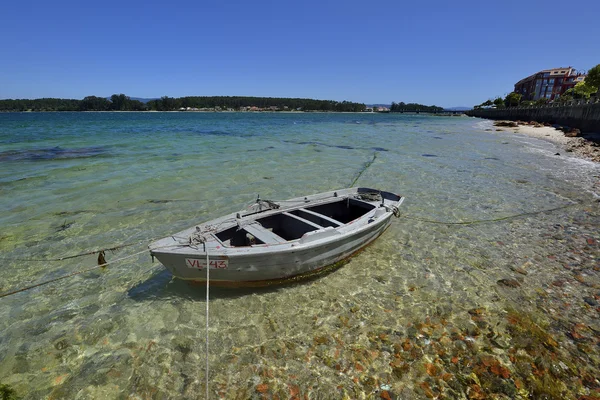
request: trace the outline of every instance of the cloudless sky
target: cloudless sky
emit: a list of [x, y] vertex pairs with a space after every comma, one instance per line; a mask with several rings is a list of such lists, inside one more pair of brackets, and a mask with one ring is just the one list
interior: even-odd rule
[[117, 93], [144, 98], [225, 95], [313, 98], [366, 103], [416, 102], [447, 107], [470, 106], [512, 91], [515, 82], [542, 69], [567, 66], [586, 70], [600, 63], [600, 0], [581, 0], [576, 2], [524, 0], [430, 1], [330, 1], [324, 0], [280, 1], [137, 1], [47, 1], [5, 1], [0, 8], [0, 99], [54, 97], [79, 99], [89, 95], [108, 96]]

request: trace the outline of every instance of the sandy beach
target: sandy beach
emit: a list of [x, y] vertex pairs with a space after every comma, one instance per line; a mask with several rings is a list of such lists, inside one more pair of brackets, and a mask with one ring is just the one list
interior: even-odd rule
[[516, 133], [523, 134], [552, 142], [557, 144], [564, 148], [565, 152], [571, 153], [578, 157], [596, 162], [600, 162], [600, 133], [589, 133], [581, 134], [576, 137], [569, 137], [562, 131], [550, 126], [537, 126], [529, 124], [523, 124], [519, 123], [517, 127], [501, 126], [495, 126], [495, 131], [510, 130]]

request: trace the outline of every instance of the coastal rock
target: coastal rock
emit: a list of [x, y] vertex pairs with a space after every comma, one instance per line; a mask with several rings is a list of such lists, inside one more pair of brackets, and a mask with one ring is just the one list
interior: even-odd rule
[[566, 137], [577, 137], [581, 135], [581, 131], [579, 129], [575, 128], [571, 128], [567, 130], [563, 130]]
[[495, 121], [494, 124], [494, 126], [513, 127], [518, 127], [518, 123], [513, 121]]
[[565, 148], [566, 152], [571, 152], [583, 158], [591, 160], [591, 161], [600, 162], [600, 148], [592, 141], [586, 139], [582, 137], [572, 137], [569, 141]]

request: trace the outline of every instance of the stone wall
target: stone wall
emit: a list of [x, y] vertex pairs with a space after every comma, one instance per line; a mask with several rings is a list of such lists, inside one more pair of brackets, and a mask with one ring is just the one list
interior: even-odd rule
[[596, 100], [595, 102], [586, 102], [580, 101], [565, 105], [559, 104], [552, 104], [541, 106], [517, 107], [494, 109], [476, 109], [465, 112], [467, 115], [477, 117], [496, 120], [511, 120], [534, 121], [542, 123], [546, 122], [579, 129], [583, 132], [600, 132], [600, 102]]

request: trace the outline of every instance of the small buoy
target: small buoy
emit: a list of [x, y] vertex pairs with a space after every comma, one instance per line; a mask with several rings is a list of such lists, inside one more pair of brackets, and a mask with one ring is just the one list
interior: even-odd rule
[[105, 255], [104, 251], [100, 251], [98, 255], [98, 265], [103, 267], [103, 268], [107, 266], [105, 265], [107, 263], [105, 259]]

